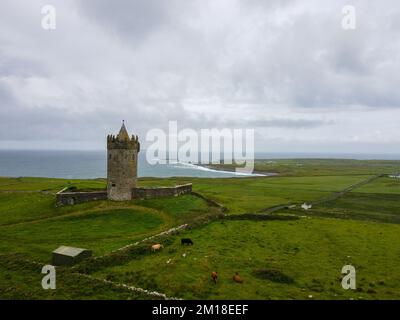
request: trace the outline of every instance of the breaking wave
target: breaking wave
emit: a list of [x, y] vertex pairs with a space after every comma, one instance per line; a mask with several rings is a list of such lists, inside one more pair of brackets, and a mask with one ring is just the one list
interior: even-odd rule
[[214, 173], [223, 174], [231, 176], [268, 176], [273, 174], [250, 173], [232, 171], [226, 170], [222, 170], [210, 168], [203, 165], [195, 164], [184, 162], [173, 160], [169, 160], [167, 165], [171, 166], [174, 168], [185, 170], [186, 169], [197, 170], [206, 172], [210, 172]]

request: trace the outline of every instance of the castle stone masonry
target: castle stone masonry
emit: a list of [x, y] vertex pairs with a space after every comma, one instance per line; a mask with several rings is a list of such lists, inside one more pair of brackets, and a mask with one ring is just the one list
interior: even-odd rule
[[137, 136], [129, 136], [124, 123], [117, 136], [109, 135], [107, 139], [107, 187], [108, 199], [112, 200], [121, 201], [132, 200], [132, 190], [136, 188], [137, 180], [137, 176], [138, 154], [140, 150], [140, 144]]

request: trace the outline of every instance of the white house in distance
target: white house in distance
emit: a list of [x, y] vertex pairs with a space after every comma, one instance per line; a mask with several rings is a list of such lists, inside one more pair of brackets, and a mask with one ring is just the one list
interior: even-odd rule
[[309, 204], [306, 203], [303, 203], [301, 206], [302, 209], [307, 210], [308, 210], [312, 208], [312, 204], [307, 205]]

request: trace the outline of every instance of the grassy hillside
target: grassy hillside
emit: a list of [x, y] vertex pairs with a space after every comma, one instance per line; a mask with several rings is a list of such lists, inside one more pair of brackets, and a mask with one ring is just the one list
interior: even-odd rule
[[[169, 295], [189, 299], [308, 299], [310, 294], [316, 299], [342, 299], [346, 298], [383, 299], [399, 299], [400, 275], [398, 271], [400, 246], [399, 239], [400, 225], [313, 218], [290, 221], [235, 221], [215, 222], [200, 228], [184, 233], [181, 237], [190, 237], [196, 244], [192, 247], [182, 246], [179, 242], [180, 237], [175, 237], [171, 245], [167, 246], [162, 252], [148, 255], [125, 264], [98, 271], [96, 275], [118, 282], [138, 285], [145, 288], [153, 288]], [[358, 291], [344, 291], [341, 286], [341, 268], [347, 264], [354, 265], [358, 271]], [[210, 280], [210, 271], [219, 271], [219, 281], [216, 286]], [[244, 281], [243, 285], [231, 281], [235, 272], [239, 272]], [[258, 275], [256, 271], [264, 271], [265, 277]]]
[[[100, 201], [59, 208], [55, 207], [55, 193], [64, 187], [74, 186], [80, 189], [105, 189], [105, 180], [84, 180], [29, 178], [0, 178], [0, 299], [149, 299], [154, 297], [118, 287], [121, 283], [188, 299], [315, 299], [399, 299], [400, 281], [397, 269], [400, 257], [400, 180], [385, 176], [369, 181], [377, 174], [398, 172], [399, 162], [388, 161], [304, 160], [257, 161], [259, 170], [275, 168], [281, 175], [270, 177], [258, 177], [218, 179], [194, 178], [140, 179], [141, 186], [170, 185], [192, 182], [194, 190], [204, 197], [217, 202], [228, 209], [223, 220], [221, 210], [196, 195], [186, 195], [181, 197], [123, 202]], [[61, 245], [68, 245], [92, 249], [96, 259], [90, 259], [73, 268], [58, 268], [57, 291], [41, 290], [40, 266], [50, 262], [51, 252]], [[357, 291], [345, 291], [340, 287], [341, 267], [346, 264], [355, 265], [357, 272]], [[178, 234], [157, 235], [169, 229], [188, 223], [191, 228]], [[180, 246], [180, 237], [191, 237], [195, 243], [193, 247]], [[166, 246], [161, 252], [151, 253], [150, 245], [159, 241]], [[216, 286], [210, 280], [210, 271], [219, 271], [220, 280]], [[244, 280], [244, 284], [235, 284], [231, 279], [234, 272], [239, 272]], [[310, 210], [304, 211], [300, 206], [303, 202], [316, 203]], [[118, 251], [114, 250], [136, 242], [140, 243]], [[140, 242], [151, 235], [156, 238]], [[88, 273], [98, 280], [87, 277]]]
[[40, 284], [43, 276], [40, 265], [25, 260], [19, 256], [14, 255], [0, 256], [0, 298], [17, 300], [24, 299], [55, 299], [59, 300], [64, 299], [105, 299], [109, 300], [122, 299], [142, 300], [143, 299], [153, 299], [153, 297], [148, 295], [130, 291], [107, 284], [100, 281], [94, 281], [79, 274], [60, 269], [57, 270], [56, 286], [57, 290], [43, 290]]
[[[131, 243], [161, 232], [178, 224], [184, 223], [189, 219], [214, 212], [204, 201], [192, 195], [188, 195], [177, 198], [150, 201], [122, 202], [101, 201], [60, 208], [54, 208], [54, 196], [45, 195], [46, 201], [41, 200], [41, 194], [34, 194], [36, 198], [30, 193], [26, 195], [33, 205], [28, 204], [22, 194], [17, 194], [15, 201], [21, 200], [19, 206], [8, 208], [4, 205], [0, 215], [3, 225], [0, 225], [0, 253], [4, 252], [23, 253], [28, 257], [44, 262], [50, 262], [51, 252], [60, 245], [66, 245], [91, 248], [95, 255], [100, 255]], [[35, 212], [38, 216], [32, 221]], [[26, 213], [26, 221], [22, 220]]]

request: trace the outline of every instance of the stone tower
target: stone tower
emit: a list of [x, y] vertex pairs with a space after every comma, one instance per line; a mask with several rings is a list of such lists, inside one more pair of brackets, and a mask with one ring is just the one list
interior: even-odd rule
[[119, 201], [131, 200], [133, 190], [136, 186], [137, 180], [137, 174], [138, 154], [140, 150], [140, 144], [138, 140], [138, 136], [129, 136], [124, 123], [123, 123], [118, 136], [110, 135], [107, 136], [107, 189], [108, 199]]

